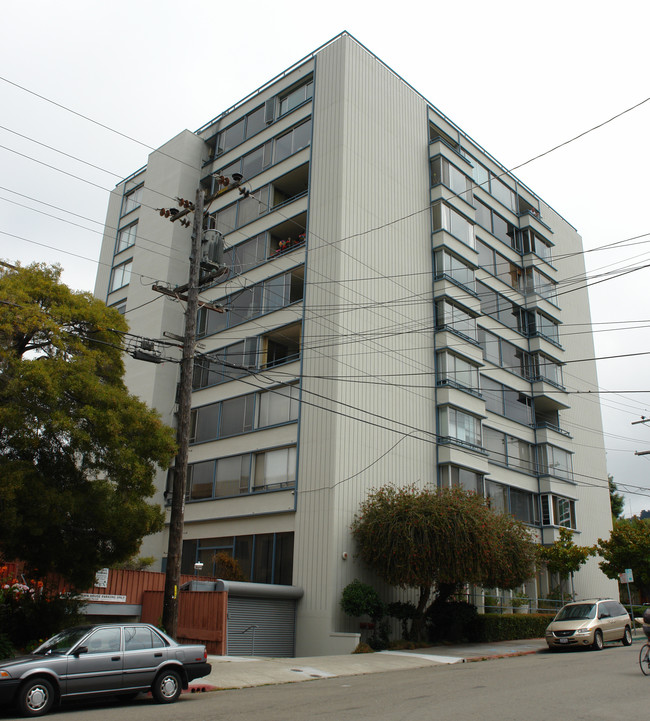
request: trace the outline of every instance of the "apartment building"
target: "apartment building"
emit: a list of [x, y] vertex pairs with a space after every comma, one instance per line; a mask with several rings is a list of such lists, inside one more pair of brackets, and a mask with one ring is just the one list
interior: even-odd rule
[[[216, 552], [234, 555], [250, 582], [301, 587], [303, 594], [296, 607], [296, 654], [346, 653], [355, 646], [357, 629], [339, 610], [340, 590], [356, 577], [379, 585], [356, 560], [348, 527], [367, 492], [386, 483], [465, 487], [488, 497], [494, 508], [510, 512], [530, 526], [541, 543], [552, 543], [561, 527], [573, 528], [580, 546], [609, 535], [611, 520], [599, 404], [594, 395], [576, 393], [597, 388], [587, 291], [571, 280], [584, 275], [581, 237], [573, 227], [407, 83], [347, 33], [343, 33], [194, 132], [183, 131], [149, 156], [146, 166], [121, 182], [111, 194], [95, 294], [127, 314], [132, 333], [152, 339], [183, 332], [184, 303], [151, 290], [152, 283], [174, 288], [187, 283], [191, 229], [160, 216], [156, 209], [177, 206], [175, 198], [193, 199], [200, 183], [208, 199], [206, 227], [224, 236], [226, 273], [201, 290], [201, 298], [226, 310], [199, 309], [199, 347], [193, 381], [192, 424], [183, 552], [183, 573], [203, 562], [202, 574], [211, 575]], [[173, 425], [179, 370], [177, 363], [151, 364], [128, 359], [128, 386]], [[603, 577], [593, 558], [575, 578], [579, 596], [616, 596], [617, 584]], [[143, 554], [156, 556], [164, 569], [167, 534], [145, 539]], [[553, 581], [541, 576], [526, 586], [529, 594], [544, 597]], [[157, 501], [168, 501], [168, 476], [159, 474]]]

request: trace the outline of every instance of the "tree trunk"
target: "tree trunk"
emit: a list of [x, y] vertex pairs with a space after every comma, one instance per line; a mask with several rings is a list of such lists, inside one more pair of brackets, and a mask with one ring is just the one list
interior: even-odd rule
[[416, 608], [416, 613], [412, 621], [411, 626], [410, 638], [414, 641], [418, 641], [423, 640], [422, 637], [424, 626], [425, 613], [431, 593], [431, 587], [420, 587], [418, 604]]

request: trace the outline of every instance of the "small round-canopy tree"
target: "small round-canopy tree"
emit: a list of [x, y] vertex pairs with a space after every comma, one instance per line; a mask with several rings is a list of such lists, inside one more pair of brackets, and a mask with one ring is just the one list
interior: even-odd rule
[[[560, 527], [559, 532], [559, 538], [551, 546], [538, 546], [538, 559], [545, 564], [550, 572], [558, 574], [561, 585], [569, 576], [571, 580], [571, 596], [575, 598], [575, 592], [573, 582], [574, 573], [587, 561], [589, 557], [595, 555], [597, 549], [593, 546], [578, 546], [572, 540], [574, 533], [571, 529]], [[564, 598], [564, 592], [562, 588], [562, 601]]]
[[519, 586], [533, 574], [535, 545], [526, 526], [509, 515], [496, 513], [489, 508], [486, 500], [476, 494], [459, 489], [418, 489], [410, 487], [385, 486], [372, 492], [361, 505], [351, 527], [362, 560], [381, 578], [394, 587], [419, 589], [419, 598], [411, 632], [412, 637], [417, 638], [421, 633], [425, 613], [434, 587], [437, 592], [436, 603], [444, 602], [465, 583], [509, 589]]
[[630, 519], [616, 519], [609, 540], [598, 539], [597, 549], [599, 554], [603, 559], [599, 565], [604, 574], [611, 579], [617, 579], [622, 572], [629, 568], [633, 570], [634, 583], [643, 598], [647, 599], [650, 595], [650, 519], [642, 519], [636, 516]]
[[20, 559], [39, 572], [57, 571], [77, 586], [89, 585], [97, 569], [129, 558], [138, 552], [143, 536], [162, 528], [163, 516], [160, 507], [146, 501], [154, 492], [153, 478], [157, 466], [166, 468], [175, 450], [173, 431], [162, 424], [157, 414], [128, 392], [123, 380], [122, 333], [128, 329], [124, 317], [88, 293], [73, 292], [60, 281], [61, 268], [35, 264], [28, 267], [0, 271], [0, 475], [2, 482], [0, 529], [0, 556]]

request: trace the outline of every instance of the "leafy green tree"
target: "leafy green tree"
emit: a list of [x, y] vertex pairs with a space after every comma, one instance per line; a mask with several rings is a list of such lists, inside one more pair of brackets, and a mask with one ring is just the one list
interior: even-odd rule
[[619, 575], [627, 569], [632, 569], [634, 578], [634, 584], [644, 598], [648, 598], [650, 594], [650, 521], [636, 517], [629, 519], [622, 519], [616, 520], [608, 540], [598, 539], [597, 549], [599, 554], [603, 559], [598, 565], [608, 578], [618, 579]]
[[617, 492], [618, 488], [612, 475], [608, 475], [608, 479], [611, 511], [613, 520], [621, 517], [624, 511], [625, 499], [623, 495]]
[[418, 589], [419, 596], [410, 636], [415, 640], [421, 637], [424, 619], [434, 588], [437, 593], [435, 603], [444, 603], [466, 583], [509, 589], [519, 586], [533, 574], [535, 546], [526, 527], [510, 515], [494, 513], [482, 497], [457, 488], [438, 490], [386, 486], [372, 492], [361, 505], [351, 527], [362, 560], [381, 578], [394, 587]]
[[[537, 550], [539, 560], [544, 563], [550, 572], [558, 574], [561, 584], [570, 576], [571, 582], [571, 596], [575, 595], [573, 582], [574, 574], [588, 559], [596, 553], [596, 546], [578, 546], [573, 541], [574, 532], [570, 529], [560, 526], [559, 533], [559, 539], [549, 546], [539, 546]], [[564, 593], [562, 589], [562, 601], [564, 598]]]
[[88, 293], [74, 292], [60, 282], [61, 268], [37, 264], [0, 272], [0, 476], [3, 482], [0, 503], [0, 553], [6, 558], [19, 558], [28, 564], [32, 573], [59, 572], [76, 586], [90, 585], [97, 569], [124, 561], [137, 553], [143, 536], [162, 529], [163, 510], [148, 501], [154, 491], [153, 478], [157, 466], [166, 468], [175, 450], [173, 431], [162, 423], [156, 413], [128, 392], [123, 380], [124, 369], [121, 333], [128, 329], [124, 317]]

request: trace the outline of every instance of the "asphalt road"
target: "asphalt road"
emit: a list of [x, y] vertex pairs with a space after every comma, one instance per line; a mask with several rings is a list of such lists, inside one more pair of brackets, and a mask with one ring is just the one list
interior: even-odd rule
[[[650, 687], [650, 677], [642, 676], [638, 663], [639, 642], [630, 647], [610, 646], [599, 652], [543, 653], [464, 664], [444, 665], [412, 670], [315, 680], [297, 684], [288, 684], [197, 694], [184, 694], [176, 704], [161, 707], [145, 696], [129, 704], [108, 702], [63, 707], [51, 716], [58, 721], [124, 721], [131, 718], [140, 721], [201, 721], [223, 719], [230, 721], [312, 721], [316, 719], [343, 721], [432, 721], [454, 719], [458, 721], [546, 721], [550, 718], [597, 721], [610, 721], [621, 718], [634, 720], [645, 718]], [[10, 718], [12, 714], [2, 713], [0, 718]]]

